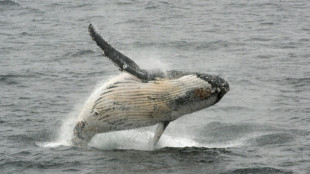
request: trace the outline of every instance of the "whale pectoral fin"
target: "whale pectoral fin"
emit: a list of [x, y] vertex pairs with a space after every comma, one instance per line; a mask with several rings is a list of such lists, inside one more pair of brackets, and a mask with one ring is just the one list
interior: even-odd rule
[[167, 127], [170, 122], [168, 121], [164, 122], [160, 122], [157, 127], [154, 135], [153, 141], [153, 145], [155, 146], [159, 140], [166, 127]]
[[98, 32], [97, 32], [92, 24], [90, 24], [88, 29], [91, 37], [104, 52], [104, 55], [114, 62], [120, 69], [122, 71], [124, 70], [129, 73], [135, 76], [144, 81], [147, 81], [148, 79], [148, 75], [146, 70], [140, 69], [138, 65], [133, 61], [129, 58], [118, 51], [111, 46], [108, 42], [104, 40]]

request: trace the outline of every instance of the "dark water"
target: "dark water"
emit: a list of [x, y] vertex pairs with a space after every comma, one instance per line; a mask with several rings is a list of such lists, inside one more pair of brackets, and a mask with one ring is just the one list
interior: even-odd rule
[[[0, 153], [0, 173], [226, 173], [310, 173], [310, 5], [310, 1], [305, 0], [289, 1], [271, 1], [267, 0], [253, 1], [135, 1], [77, 1], [0, 0]], [[118, 69], [105, 58], [101, 56], [101, 52], [90, 38], [86, 28], [90, 22], [94, 23], [109, 42], [144, 68], [174, 69], [217, 74], [227, 79], [232, 89], [216, 106], [183, 117], [169, 125], [157, 148], [152, 150], [148, 143], [152, 136], [154, 127], [99, 135], [94, 138], [87, 149], [72, 147], [69, 142], [72, 126], [83, 104], [98, 85], [119, 74]]]

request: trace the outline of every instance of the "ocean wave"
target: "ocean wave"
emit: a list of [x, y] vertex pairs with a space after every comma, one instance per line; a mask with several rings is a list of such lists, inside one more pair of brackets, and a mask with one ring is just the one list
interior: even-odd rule
[[92, 50], [91, 50], [85, 49], [87, 50], [80, 50], [74, 53], [70, 54], [71, 57], [77, 57], [91, 54], [96, 53]]
[[32, 143], [34, 140], [34, 138], [30, 136], [22, 134], [17, 134], [19, 135], [12, 135], [7, 137], [8, 140], [19, 142], [24, 145], [27, 144]]
[[131, 5], [135, 4], [135, 2], [129, 1], [118, 1], [120, 2], [116, 2], [116, 4], [122, 6]]
[[285, 81], [286, 81], [290, 84], [294, 85], [294, 87], [297, 87], [295, 88], [300, 87], [309, 86], [310, 84], [310, 78], [308, 77], [302, 77], [298, 78], [286, 78]]
[[224, 40], [218, 40], [214, 41], [201, 43], [195, 43], [196, 47], [196, 49], [201, 50], [201, 49], [205, 50], [203, 49], [216, 50], [221, 48], [230, 47], [228, 46], [233, 45], [232, 43]]
[[5, 75], [0, 75], [0, 84], [3, 83], [1, 84], [10, 85], [16, 85], [21, 84], [19, 83], [23, 80], [20, 79], [29, 78], [33, 78], [37, 77], [36, 75], [28, 74], [24, 75], [20, 74], [3, 74]]
[[254, 167], [252, 168], [244, 168], [236, 169], [228, 172], [222, 173], [225, 174], [247, 174], [249, 173], [254, 174], [258, 173], [260, 174], [260, 173], [277, 174], [291, 174], [292, 172], [279, 169], [268, 167]]
[[262, 135], [257, 137], [252, 140], [252, 144], [254, 144], [260, 147], [268, 145], [278, 144], [282, 144], [290, 142], [294, 140], [294, 135], [287, 133], [281, 132], [279, 133], [274, 133]]
[[2, 0], [4, 1], [0, 1], [0, 7], [7, 6], [5, 7], [10, 6], [20, 6], [20, 4], [19, 3], [12, 0]]
[[19, 84], [18, 80], [15, 79], [19, 76], [13, 75], [0, 75], [0, 84], [3, 83], [1, 84], [10, 85], [14, 85]]

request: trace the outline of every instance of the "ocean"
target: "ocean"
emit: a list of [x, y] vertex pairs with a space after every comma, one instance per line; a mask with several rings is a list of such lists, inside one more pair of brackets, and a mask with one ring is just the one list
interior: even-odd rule
[[[163, 173], [250, 174], [310, 173], [310, 12], [310, 1], [304, 0], [261, 0], [253, 1], [241, 0], [237, 1], [221, 0], [217, 1], [183, 0], [160, 1], [120, 0], [113, 1], [51, 0], [46, 1], [32, 0], [0, 0], [0, 173], [144, 173]], [[70, 142], [75, 121], [85, 102], [92, 93], [102, 84], [121, 73], [116, 66], [105, 57], [87, 33], [89, 23], [94, 24], [109, 43], [136, 62], [141, 67], [145, 69], [179, 70], [219, 75], [228, 81], [230, 90], [219, 103], [209, 108], [182, 117], [170, 123], [155, 149], [150, 144], [155, 127], [151, 127], [101, 134], [95, 136], [86, 148], [73, 147]]]

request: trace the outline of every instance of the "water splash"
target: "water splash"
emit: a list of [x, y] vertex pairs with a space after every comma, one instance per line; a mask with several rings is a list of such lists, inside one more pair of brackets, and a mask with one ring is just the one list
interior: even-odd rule
[[131, 129], [133, 130], [128, 130], [113, 132], [106, 133], [100, 134], [95, 136], [89, 144], [89, 146], [94, 147], [105, 150], [124, 149], [146, 150], [153, 150], [153, 145], [151, 144], [154, 133], [150, 131], [142, 131], [138, 129]]
[[[84, 106], [88, 103], [93, 101], [94, 100], [94, 96], [99, 94], [102, 88], [104, 88], [107, 84], [108, 86], [107, 79], [104, 79], [106, 80], [103, 80], [97, 84], [90, 96], [84, 104], [81, 103], [77, 104], [74, 108], [62, 122], [62, 124], [58, 132], [58, 135], [55, 141], [49, 142], [38, 142], [35, 144], [41, 147], [48, 147], [67, 146], [71, 146], [73, 145], [71, 141], [73, 137], [73, 130], [78, 118], [77, 116], [82, 112], [81, 108], [83, 108], [83, 104]], [[110, 76], [108, 79], [111, 79]]]
[[150, 50], [140, 50], [133, 53], [132, 54], [136, 63], [138, 64], [140, 68], [148, 70], [160, 69], [161, 70], [164, 72], [171, 69], [171, 66], [165, 61], [163, 61], [162, 56], [163, 55], [160, 55], [154, 51]]
[[62, 124], [58, 132], [58, 136], [56, 140], [55, 141], [47, 142], [38, 142], [35, 144], [41, 147], [47, 147], [49, 148], [61, 146], [72, 146], [72, 144], [71, 140], [73, 136], [73, 129], [76, 122], [77, 117], [76, 117], [78, 114], [78, 108], [81, 108], [79, 107], [75, 107], [74, 111], [69, 114], [68, 113], [68, 117], [62, 121]]
[[160, 139], [157, 145], [154, 147], [152, 143], [152, 140], [154, 136], [153, 128], [149, 128], [148, 130], [141, 130], [137, 129], [121, 131], [105, 133], [101, 134], [95, 136], [89, 144], [89, 146], [104, 150], [126, 149], [143, 150], [151, 150], [158, 149], [166, 147], [175, 147], [179, 148], [186, 147], [193, 147], [216, 148], [221, 148], [238, 147], [246, 145], [250, 139], [260, 136], [256, 134], [250, 135], [240, 138], [233, 140], [218, 142], [203, 142], [197, 137], [193, 136], [190, 138], [186, 137], [182, 137], [182, 135], [173, 135], [164, 133]]

